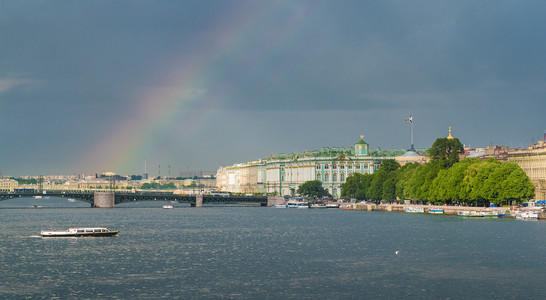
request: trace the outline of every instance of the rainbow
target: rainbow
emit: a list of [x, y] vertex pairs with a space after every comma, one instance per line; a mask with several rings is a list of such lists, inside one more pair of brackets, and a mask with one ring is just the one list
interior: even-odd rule
[[[292, 12], [288, 19], [286, 15], [289, 2], [282, 4], [275, 2], [268, 4], [263, 3], [231, 7], [217, 22], [204, 40], [209, 44], [205, 50], [199, 49], [189, 55], [185, 52], [166, 62], [164, 68], [160, 68], [158, 74], [168, 74], [158, 79], [161, 84], [133, 90], [138, 95], [117, 124], [95, 146], [88, 150], [85, 161], [93, 166], [95, 172], [111, 171], [121, 173], [131, 172], [137, 174], [142, 172], [144, 159], [153, 157], [155, 161], [165, 161], [182, 150], [169, 144], [169, 140], [191, 138], [204, 121], [210, 121], [210, 116], [221, 109], [236, 87], [240, 85], [236, 78], [255, 75], [265, 71], [260, 69], [261, 63], [271, 52], [280, 50], [295, 39], [298, 25], [302, 20], [302, 10], [298, 7], [297, 13]], [[245, 56], [247, 64], [239, 71], [245, 76], [229, 76], [233, 69], [230, 58]], [[270, 36], [264, 38], [264, 31], [270, 31]], [[212, 90], [221, 91], [221, 95], [215, 94]]]

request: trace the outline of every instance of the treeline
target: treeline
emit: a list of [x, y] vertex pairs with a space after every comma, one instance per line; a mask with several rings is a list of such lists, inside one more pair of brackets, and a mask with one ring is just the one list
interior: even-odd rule
[[162, 189], [176, 189], [176, 186], [172, 183], [168, 183], [161, 185], [162, 184], [155, 182], [151, 182], [153, 183], [145, 183], [141, 185], [141, 189], [153, 189], [157, 190]]
[[19, 184], [24, 184], [28, 185], [35, 184], [33, 185], [37, 184], [37, 180], [35, 179], [29, 179], [17, 178], [11, 177], [10, 179], [16, 180]]
[[342, 187], [342, 196], [355, 198], [359, 200], [386, 201], [393, 201], [397, 199], [407, 199], [419, 201], [423, 203], [442, 204], [459, 204], [471, 206], [487, 206], [492, 203], [498, 205], [524, 202], [534, 197], [534, 186], [524, 172], [517, 164], [509, 162], [502, 163], [494, 159], [482, 160], [474, 158], [468, 158], [458, 161], [458, 154], [462, 152], [462, 146], [458, 140], [438, 139], [430, 150], [431, 156], [431, 161], [423, 165], [414, 163], [401, 166], [394, 160], [383, 160], [380, 170], [370, 175], [364, 175], [355, 173], [347, 178], [346, 182]]

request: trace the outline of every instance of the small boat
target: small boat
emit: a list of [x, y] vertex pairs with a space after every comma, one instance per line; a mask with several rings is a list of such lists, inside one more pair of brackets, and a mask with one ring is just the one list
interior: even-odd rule
[[499, 216], [498, 212], [496, 211], [480, 211], [481, 215], [485, 218], [498, 218]]
[[339, 205], [334, 203], [330, 203], [326, 205], [326, 208], [339, 208]]
[[107, 236], [112, 236], [117, 235], [119, 231], [114, 231], [107, 229], [109, 228], [97, 227], [81, 228], [75, 227], [77, 228], [69, 228], [68, 230], [64, 231], [50, 230], [52, 231], [41, 231], [40, 235], [43, 237], [86, 237]]
[[478, 211], [460, 211], [456, 214], [461, 217], [483, 217], [483, 215]]
[[347, 209], [351, 210], [349, 209], [354, 209], [352, 204], [343, 204], [339, 206], [339, 209]]
[[306, 201], [294, 200], [290, 200], [289, 202], [288, 200], [287, 207], [289, 208], [293, 208], [304, 209], [309, 208], [309, 203]]
[[516, 214], [516, 218], [521, 219], [538, 219], [539, 215], [537, 212], [527, 211], [526, 211]]
[[404, 212], [411, 213], [425, 213], [424, 208], [414, 207], [405, 207], [404, 210]]
[[67, 201], [73, 203], [76, 201], [76, 200], [72, 198], [68, 198]]
[[40, 196], [34, 196], [35, 199], [41, 199], [44, 197]]
[[445, 212], [443, 211], [445, 210], [436, 208], [432, 208], [428, 210], [428, 213], [431, 214], [442, 214]]
[[313, 203], [315, 204], [311, 204], [310, 207], [311, 208], [327, 208], [327, 205], [326, 204], [318, 203]]
[[175, 208], [171, 205], [163, 205], [162, 208], [165, 209], [172, 209]]
[[276, 208], [287, 208], [287, 205], [285, 204], [274, 204], [272, 205], [271, 206], [271, 207]]

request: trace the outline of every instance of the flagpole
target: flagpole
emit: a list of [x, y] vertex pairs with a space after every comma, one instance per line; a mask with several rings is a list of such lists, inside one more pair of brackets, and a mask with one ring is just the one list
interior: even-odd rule
[[412, 152], [414, 150], [414, 146], [413, 133], [413, 121], [411, 121], [411, 148]]

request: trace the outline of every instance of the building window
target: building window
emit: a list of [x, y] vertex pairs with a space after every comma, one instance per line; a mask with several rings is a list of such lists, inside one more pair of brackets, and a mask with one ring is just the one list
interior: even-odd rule
[[352, 163], [351, 165], [350, 163], [347, 167], [348, 169], [352, 169], [353, 167]]
[[334, 169], [337, 169], [337, 165], [335, 164], [334, 163], [332, 168]]
[[326, 169], [329, 169], [329, 165], [327, 164], [326, 163], [324, 168]]
[[340, 169], [343, 169], [341, 170], [345, 169], [345, 165], [341, 164], [343, 165], [340, 165]]
[[334, 173], [332, 177], [332, 181], [335, 182], [337, 181], [337, 173]]
[[340, 181], [343, 182], [345, 181], [345, 174], [341, 173], [343, 174], [340, 174]]
[[323, 181], [321, 180], [322, 178], [321, 173], [316, 173], [316, 180]]
[[325, 174], [324, 177], [324, 182], [328, 182], [329, 180], [329, 174]]
[[321, 168], [320, 164], [317, 164], [316, 167], [317, 170], [320, 170]]

